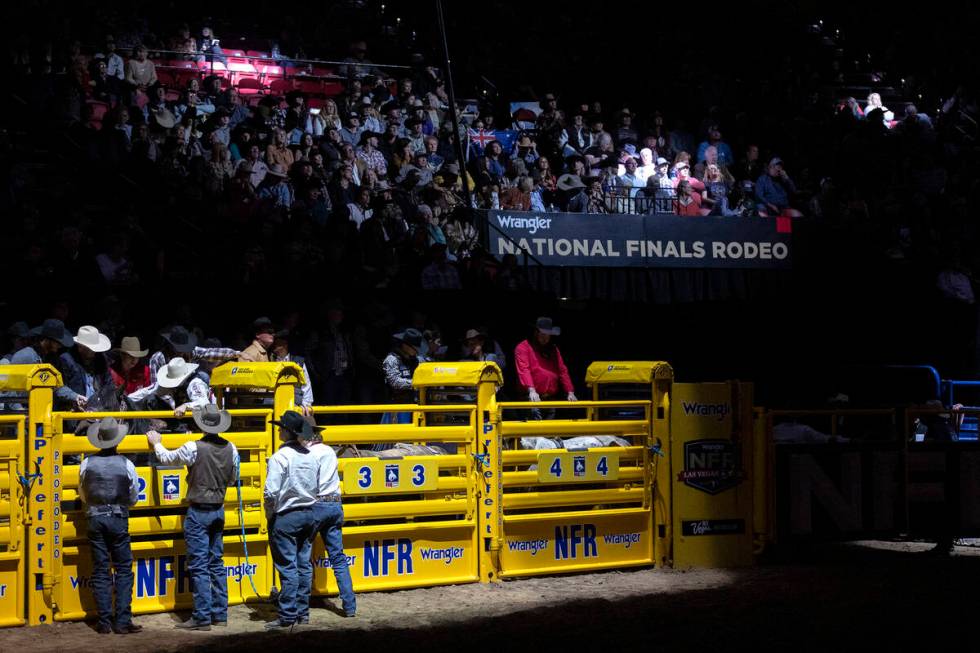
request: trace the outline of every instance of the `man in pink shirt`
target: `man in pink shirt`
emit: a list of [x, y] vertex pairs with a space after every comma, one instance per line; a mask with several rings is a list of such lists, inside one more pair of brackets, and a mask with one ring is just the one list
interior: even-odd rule
[[[551, 318], [541, 317], [536, 320], [534, 335], [517, 346], [515, 350], [515, 359], [519, 385], [527, 391], [529, 400], [533, 402], [556, 400], [564, 392], [568, 401], [577, 401], [569, 372], [556, 345], [551, 342], [552, 336], [560, 335], [560, 328], [554, 326]], [[536, 408], [531, 411], [534, 419], [553, 419], [555, 414], [555, 409], [542, 411]]]

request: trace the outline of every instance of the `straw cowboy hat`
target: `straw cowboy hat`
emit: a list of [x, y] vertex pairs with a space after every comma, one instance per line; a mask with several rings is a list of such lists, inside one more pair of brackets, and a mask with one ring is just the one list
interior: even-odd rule
[[270, 166], [266, 174], [282, 179], [286, 179], [288, 176], [286, 169], [282, 164], [275, 164]]
[[195, 408], [193, 412], [193, 420], [203, 433], [220, 434], [228, 430], [233, 419], [228, 411], [220, 409], [211, 403], [202, 407]]
[[157, 382], [160, 387], [170, 389], [179, 387], [198, 369], [199, 365], [186, 362], [183, 358], [178, 357], [173, 359], [168, 363], [160, 368], [157, 373]]
[[147, 356], [149, 349], [142, 349], [140, 341], [138, 337], [123, 337], [120, 346], [115, 351], [127, 354], [135, 358], [142, 358]]
[[99, 449], [108, 449], [117, 446], [128, 433], [128, 425], [112, 417], [106, 417], [89, 425], [86, 434], [89, 441], [93, 446]]
[[100, 333], [96, 327], [92, 326], [83, 326], [79, 328], [77, 335], [73, 339], [74, 343], [86, 347], [94, 352], [99, 353], [108, 351], [111, 347], [111, 340], [105, 335]]

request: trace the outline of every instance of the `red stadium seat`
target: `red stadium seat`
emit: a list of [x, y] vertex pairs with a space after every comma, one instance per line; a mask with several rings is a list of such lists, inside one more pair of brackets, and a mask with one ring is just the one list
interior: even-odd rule
[[257, 107], [262, 100], [264, 96], [260, 94], [253, 95], [247, 96], [247, 104], [251, 107]]
[[320, 81], [313, 81], [300, 79], [296, 81], [295, 79], [297, 88], [304, 93], [320, 94], [324, 92], [323, 85]]
[[322, 87], [322, 93], [329, 97], [339, 95], [344, 92], [344, 85], [340, 83], [336, 82], [325, 82]]
[[266, 52], [251, 50], [246, 51], [246, 56], [251, 57], [266, 59], [270, 59], [270, 53]]
[[256, 67], [265, 78], [276, 77], [284, 77], [284, 71], [283, 67], [276, 65], [272, 65], [258, 64]]
[[314, 67], [310, 74], [314, 76], [323, 77], [330, 77], [334, 75], [334, 69], [330, 68], [324, 68]]
[[270, 88], [271, 92], [275, 94], [284, 94], [295, 89], [295, 81], [291, 79], [275, 79], [271, 81]]
[[167, 90], [165, 97], [165, 100], [169, 102], [175, 102], [179, 100], [181, 96], [180, 92], [173, 90]]
[[255, 94], [264, 92], [265, 86], [257, 78], [246, 78], [238, 80], [237, 87], [241, 95], [246, 95]]
[[225, 54], [230, 57], [244, 57], [247, 55], [243, 50], [235, 49], [233, 50], [224, 50]]
[[308, 107], [312, 109], [321, 108], [325, 105], [325, 98], [310, 97], [307, 102]]

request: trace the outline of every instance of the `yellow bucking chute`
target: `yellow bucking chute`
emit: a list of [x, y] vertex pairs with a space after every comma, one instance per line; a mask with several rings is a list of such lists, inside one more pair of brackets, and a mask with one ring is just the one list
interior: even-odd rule
[[669, 363], [658, 361], [598, 361], [592, 363], [588, 368], [586, 374], [586, 384], [590, 386], [603, 383], [627, 383], [648, 384], [658, 380], [669, 380], [673, 378], [673, 371]]

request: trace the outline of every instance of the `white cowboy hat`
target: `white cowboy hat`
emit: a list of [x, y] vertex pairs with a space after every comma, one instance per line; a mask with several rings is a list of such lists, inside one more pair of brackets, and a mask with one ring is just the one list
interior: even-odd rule
[[77, 335], [73, 339], [75, 343], [86, 347], [94, 352], [105, 352], [111, 349], [111, 340], [105, 335], [100, 333], [96, 327], [92, 326], [83, 326], [79, 328]]
[[86, 434], [89, 441], [94, 447], [101, 449], [108, 449], [117, 446], [128, 433], [128, 426], [126, 423], [117, 421], [114, 417], [106, 417], [89, 425]]
[[165, 388], [177, 388], [197, 370], [199, 364], [192, 364], [187, 362], [182, 358], [178, 357], [173, 359], [167, 364], [161, 367], [157, 373], [157, 382], [160, 387]]

